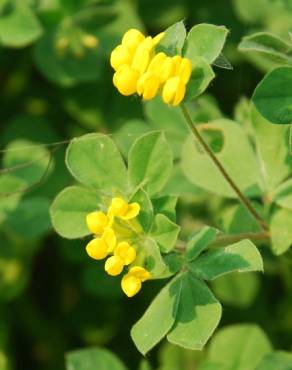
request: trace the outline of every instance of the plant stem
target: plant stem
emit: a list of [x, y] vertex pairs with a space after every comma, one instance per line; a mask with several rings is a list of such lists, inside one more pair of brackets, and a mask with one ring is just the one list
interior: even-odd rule
[[242, 203], [253, 217], [261, 228], [262, 230], [266, 231], [268, 230], [268, 226], [252, 205], [248, 198], [246, 198], [238, 187], [234, 182], [229, 175], [226, 170], [218, 159], [214, 154], [197, 129], [193, 122], [189, 112], [187, 108], [184, 104], [181, 104], [181, 108], [186, 121], [187, 125], [196, 139], [197, 139], [204, 149], [206, 153], [214, 163], [225, 179], [233, 189]]

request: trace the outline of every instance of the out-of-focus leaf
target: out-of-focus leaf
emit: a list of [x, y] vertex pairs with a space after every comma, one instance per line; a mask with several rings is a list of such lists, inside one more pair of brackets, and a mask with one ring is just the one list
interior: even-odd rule
[[291, 370], [292, 368], [292, 353], [290, 353], [282, 351], [276, 351], [272, 353], [265, 356], [259, 365], [260, 366], [257, 366], [256, 370], [276, 370], [274, 369], [281, 370]]
[[282, 208], [275, 210], [271, 217], [270, 226], [272, 245], [272, 249], [275, 254], [279, 255], [285, 252], [289, 249], [292, 244], [292, 212], [287, 209]]

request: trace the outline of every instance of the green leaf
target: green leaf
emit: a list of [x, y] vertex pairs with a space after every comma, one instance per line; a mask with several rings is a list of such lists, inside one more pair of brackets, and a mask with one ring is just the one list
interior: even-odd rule
[[51, 206], [50, 213], [53, 226], [57, 233], [66, 238], [71, 239], [83, 237], [90, 234], [86, 224], [86, 215], [91, 212], [97, 210], [100, 199], [97, 193], [82, 187], [77, 186], [73, 186], [64, 189], [63, 191], [58, 194]]
[[182, 281], [182, 287], [180, 299], [174, 326], [167, 336], [168, 341], [174, 344], [193, 350], [201, 350], [215, 330], [221, 318], [221, 306], [205, 283], [193, 277], [188, 273], [186, 273], [181, 277]]
[[151, 235], [158, 244], [162, 253], [169, 253], [174, 247], [178, 237], [180, 230], [180, 226], [171, 221], [168, 217], [162, 214], [157, 214], [154, 219], [154, 223], [151, 231]]
[[189, 240], [186, 246], [186, 256], [188, 261], [191, 261], [197, 258], [208, 246], [212, 241], [214, 241], [218, 233], [218, 230], [214, 228], [207, 226], [205, 226]]
[[168, 217], [171, 221], [175, 222], [176, 220], [176, 205], [179, 197], [170, 195], [167, 195], [156, 198], [152, 199], [152, 203], [154, 208], [154, 212], [155, 214], [159, 213], [163, 214]]
[[76, 350], [66, 354], [66, 370], [108, 370], [110, 369], [115, 370], [128, 370], [124, 365], [114, 354], [107, 350], [99, 348], [91, 348], [87, 349]]
[[275, 254], [279, 255], [285, 252], [289, 249], [292, 244], [292, 212], [286, 209], [277, 209], [271, 217], [270, 226], [271, 237], [272, 243], [272, 249]]
[[210, 83], [215, 77], [215, 74], [209, 64], [203, 58], [199, 57], [193, 57], [192, 62], [192, 67], [193, 65], [191, 77], [187, 85], [186, 94], [184, 100], [185, 101], [191, 100], [195, 98], [206, 90]]
[[68, 147], [66, 155], [66, 164], [71, 173], [76, 179], [76, 180], [85, 185], [99, 190], [104, 193], [112, 195], [117, 192], [124, 193], [127, 187], [126, 166], [115, 144], [108, 136], [100, 134], [88, 134], [72, 140]]
[[42, 236], [48, 232], [51, 228], [51, 224], [49, 214], [49, 209], [50, 201], [43, 197], [33, 197], [22, 200], [15, 210], [10, 212], [5, 223], [15, 236], [25, 239], [29, 240], [38, 238]]
[[184, 261], [183, 255], [175, 252], [171, 253], [169, 253], [163, 256], [163, 259], [165, 264], [165, 268], [162, 274], [159, 275], [159, 279], [163, 279], [168, 278], [179, 272], [182, 268]]
[[218, 26], [210, 24], [198, 24], [192, 28], [189, 32], [185, 43], [184, 50], [184, 56], [188, 58], [192, 61], [193, 65], [195, 64], [196, 57], [202, 57], [210, 64], [218, 57], [222, 50], [228, 33], [228, 30], [223, 26]]
[[24, 47], [34, 42], [41, 36], [42, 32], [42, 27], [34, 13], [28, 6], [25, 1], [21, 0], [16, 0], [13, 8], [11, 12], [5, 15], [1, 15], [0, 24], [0, 43], [5, 46], [17, 48]]
[[282, 125], [272, 125], [258, 113], [254, 106], [252, 106], [251, 115], [252, 124], [254, 129], [254, 133], [256, 140], [257, 151], [261, 161], [261, 172], [263, 179], [264, 188], [270, 193], [291, 173], [292, 165], [292, 156], [290, 155], [288, 145], [289, 127]]
[[144, 261], [146, 269], [151, 273], [153, 279], [158, 278], [160, 278], [160, 275], [164, 273], [166, 266], [162, 257], [160, 251], [159, 247], [155, 240], [151, 238], [146, 238], [142, 243], [142, 249], [145, 257], [145, 261]]
[[282, 183], [275, 191], [273, 199], [276, 204], [291, 211], [292, 211], [292, 179], [288, 179], [288, 180]]
[[233, 325], [220, 330], [214, 337], [209, 348], [209, 360], [220, 363], [226, 366], [226, 370], [255, 370], [257, 366], [265, 355], [271, 352], [272, 348], [268, 339], [262, 330], [258, 326], [251, 324], [243, 324], [239, 325]]
[[286, 42], [280, 38], [270, 33], [266, 32], [260, 32], [244, 37], [240, 43], [238, 47], [240, 51], [244, 52], [253, 53], [258, 53], [266, 59], [274, 63], [281, 64], [291, 64], [292, 62], [291, 45]]
[[273, 70], [265, 76], [263, 80], [257, 86], [252, 97], [252, 100], [259, 113], [266, 119], [272, 123], [277, 124], [292, 124], [292, 92], [291, 88], [292, 80], [292, 67], [284, 66], [283, 67], [279, 67]]
[[253, 303], [257, 296], [259, 291], [260, 286], [260, 282], [259, 277], [256, 273], [240, 274], [235, 272], [227, 275], [222, 276], [212, 282], [212, 289], [216, 297], [222, 302], [233, 307], [243, 308], [247, 308]]
[[[249, 195], [260, 195], [259, 186], [261, 185], [259, 168], [255, 154], [245, 131], [239, 125], [232, 121], [224, 119], [219, 119], [207, 125], [196, 125], [200, 132], [205, 137], [205, 131], [211, 133], [214, 131], [220, 132], [223, 136], [223, 144], [222, 149], [215, 154], [227, 171], [232, 179], [234, 179], [241, 190]], [[189, 136], [185, 142], [182, 149], [182, 168], [185, 175], [192, 183], [209, 191], [219, 195], [232, 198], [236, 197], [235, 193], [214, 164], [201, 147], [192, 136]]]
[[6, 147], [7, 151], [3, 158], [3, 163], [4, 167], [8, 168], [12, 168], [14, 175], [22, 179], [26, 182], [28, 186], [33, 185], [38, 183], [47, 172], [52, 170], [54, 164], [51, 159], [51, 154], [45, 147], [40, 145], [26, 140], [19, 139], [13, 141]]
[[167, 29], [164, 36], [156, 48], [158, 52], [165, 52], [167, 55], [172, 56], [179, 54], [180, 55], [185, 41], [186, 35], [186, 30], [183, 21], [181, 21], [174, 24]]
[[263, 263], [262, 258], [256, 246], [247, 238], [236, 243], [223, 248], [211, 251], [201, 256], [189, 265], [192, 272], [199, 278], [209, 280], [213, 280], [222, 275], [236, 271], [240, 272], [263, 271]]
[[256, 368], [256, 370], [291, 370], [292, 368], [292, 354], [287, 352], [281, 351], [276, 351], [274, 352], [266, 355], [260, 363]]
[[131, 335], [134, 342], [139, 351], [144, 355], [150, 350], [167, 334], [174, 324], [178, 308], [178, 305], [181, 288], [181, 277], [176, 277], [162, 289], [154, 299], [144, 314], [140, 319], [133, 327], [131, 331]]
[[172, 154], [168, 143], [165, 138], [164, 134], [160, 132], [152, 132], [142, 136], [135, 141], [129, 153], [128, 165], [129, 177], [130, 183], [134, 189], [142, 187], [151, 195], [155, 194], [161, 190], [166, 183], [172, 168]]
[[150, 199], [148, 195], [143, 189], [139, 189], [131, 198], [130, 201], [133, 202], [138, 202], [140, 206], [140, 212], [137, 218], [145, 233], [146, 232], [147, 233], [150, 229], [152, 225], [154, 216], [153, 206]]

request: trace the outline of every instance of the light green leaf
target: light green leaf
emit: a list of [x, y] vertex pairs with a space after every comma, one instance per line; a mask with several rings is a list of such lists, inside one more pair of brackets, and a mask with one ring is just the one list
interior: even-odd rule
[[254, 130], [254, 133], [256, 140], [257, 151], [261, 161], [260, 166], [260, 170], [263, 180], [264, 188], [267, 190], [269, 197], [271, 192], [291, 173], [292, 165], [292, 156], [290, 155], [287, 143], [288, 143], [289, 127], [282, 125], [272, 125], [258, 113], [254, 106], [252, 106], [251, 114], [251, 118]]
[[209, 64], [203, 58], [199, 57], [193, 57], [192, 62], [193, 67], [191, 77], [187, 85], [186, 93], [184, 101], [187, 101], [193, 99], [204, 92], [207, 88], [212, 80], [215, 78], [215, 74]]
[[152, 203], [154, 208], [154, 212], [155, 214], [159, 213], [163, 214], [168, 217], [171, 221], [175, 222], [176, 220], [176, 205], [179, 197], [170, 195], [167, 195], [156, 198], [152, 199]]
[[199, 370], [226, 370], [226, 367], [224, 365], [209, 361], [207, 361], [203, 363], [198, 369]]
[[179, 272], [182, 268], [184, 261], [183, 255], [175, 252], [171, 253], [169, 253], [163, 256], [163, 259], [165, 264], [165, 268], [162, 274], [159, 275], [159, 279], [163, 279], [168, 278]]
[[260, 32], [244, 37], [240, 43], [238, 47], [240, 51], [245, 52], [252, 53], [259, 53], [263, 57], [269, 61], [279, 64], [292, 64], [291, 45], [286, 42], [277, 36], [267, 32]]
[[152, 132], [142, 136], [135, 141], [131, 149], [130, 149], [128, 162], [129, 176], [130, 183], [134, 189], [141, 187], [143, 188], [151, 195], [159, 192], [166, 183], [172, 168], [172, 154], [168, 143], [165, 138], [164, 134], [160, 132]]
[[272, 243], [272, 249], [275, 254], [279, 255], [285, 252], [289, 249], [292, 244], [292, 212], [286, 209], [277, 209], [271, 217], [270, 226], [271, 237]]
[[10, 212], [5, 222], [9, 229], [17, 236], [21, 238], [30, 240], [38, 238], [46, 234], [51, 228], [51, 224], [49, 214], [49, 209], [50, 201], [43, 197], [30, 197], [22, 200], [15, 210]]
[[239, 274], [235, 272], [227, 275], [222, 276], [212, 282], [212, 289], [215, 295], [220, 301], [233, 307], [246, 308], [250, 306], [254, 301], [258, 294], [260, 286], [260, 282], [259, 277], [256, 273]]
[[188, 241], [186, 248], [186, 256], [188, 261], [191, 261], [195, 259], [201, 254], [203, 250], [205, 250], [212, 241], [214, 241], [218, 233], [218, 230], [214, 228], [207, 226], [205, 226]]
[[98, 348], [91, 348], [87, 349], [76, 350], [66, 354], [66, 369], [69, 370], [123, 370], [127, 370], [123, 363], [112, 353], [106, 349]]
[[28, 186], [31, 185], [37, 184], [48, 171], [53, 169], [54, 164], [51, 159], [51, 154], [45, 147], [35, 143], [25, 140], [20, 139], [12, 141], [6, 148], [7, 150], [3, 158], [3, 163], [4, 167], [13, 169], [13, 174], [26, 182]]
[[152, 279], [159, 278], [161, 277], [159, 276], [165, 272], [166, 266], [162, 257], [160, 251], [159, 247], [155, 240], [151, 238], [146, 238], [142, 243], [142, 247], [145, 258], [145, 261], [144, 261], [146, 269], [151, 273], [152, 277]]
[[260, 363], [256, 368], [256, 370], [291, 370], [292, 368], [292, 353], [290, 353], [282, 351], [276, 351], [274, 352], [266, 355]]
[[185, 43], [184, 50], [184, 56], [190, 59], [192, 62], [196, 60], [196, 57], [202, 57], [210, 64], [218, 57], [222, 50], [228, 33], [228, 30], [223, 26], [218, 26], [210, 24], [198, 24], [192, 28], [189, 32]]
[[107, 194], [114, 194], [117, 192], [125, 192], [127, 186], [126, 167], [124, 162], [115, 144], [110, 138], [105, 135], [99, 134], [88, 134], [72, 140], [68, 147], [66, 155], [66, 164], [71, 173], [76, 179], [76, 180], [85, 185], [99, 190]]
[[178, 237], [180, 230], [180, 226], [171, 221], [168, 217], [162, 214], [157, 214], [155, 217], [153, 226], [151, 231], [151, 235], [158, 244], [162, 253], [169, 253], [174, 247]]
[[9, 14], [1, 15], [0, 24], [0, 43], [5, 46], [17, 48], [24, 47], [37, 40], [41, 36], [42, 32], [42, 27], [35, 14], [23, 0], [16, 0], [12, 10]]
[[252, 97], [252, 100], [259, 113], [266, 119], [272, 123], [277, 124], [292, 124], [292, 92], [291, 88], [292, 80], [292, 67], [284, 66], [276, 68], [267, 74], [261, 82], [257, 86]]
[[167, 29], [163, 38], [160, 42], [156, 48], [159, 53], [161, 51], [166, 53], [167, 55], [172, 56], [179, 54], [180, 55], [185, 41], [186, 35], [186, 30], [183, 21], [181, 21], [174, 24]]
[[244, 324], [240, 325], [233, 325], [220, 330], [214, 337], [209, 348], [209, 360], [220, 363], [226, 366], [226, 370], [255, 370], [257, 366], [265, 355], [272, 351], [271, 345], [268, 339], [262, 330], [258, 326], [251, 324]]
[[138, 202], [140, 206], [140, 210], [139, 214], [137, 218], [145, 233], [146, 232], [147, 233], [150, 229], [152, 225], [154, 216], [153, 206], [150, 199], [148, 195], [143, 189], [139, 189], [131, 198], [130, 202]]
[[257, 23], [255, 24], [261, 23], [262, 20], [266, 18], [271, 10], [271, 5], [272, 3], [268, 0], [257, 0], [256, 2], [253, 0], [233, 0], [233, 3], [237, 14], [241, 20], [245, 23], [252, 24]]
[[181, 277], [182, 281], [182, 287], [180, 300], [174, 326], [167, 336], [168, 341], [174, 344], [193, 350], [201, 350], [215, 330], [221, 318], [221, 306], [205, 283], [193, 277], [188, 273], [186, 273]]
[[154, 299], [144, 314], [140, 319], [133, 327], [131, 331], [131, 335], [134, 342], [139, 351], [144, 355], [150, 350], [167, 334], [174, 324], [177, 311], [181, 288], [181, 277], [176, 277], [162, 289]]
[[263, 271], [263, 263], [262, 258], [256, 246], [248, 239], [245, 239], [226, 247], [211, 251], [201, 256], [189, 265], [192, 272], [196, 274], [197, 277], [208, 280], [213, 280], [222, 275], [236, 271], [240, 272], [259, 271]]
[[275, 191], [273, 199], [276, 204], [291, 211], [292, 211], [292, 179], [288, 179], [288, 180], [281, 184]]
[[[204, 137], [206, 133], [220, 132], [223, 136], [223, 148], [215, 154], [227, 171], [231, 178], [235, 180], [240, 189], [249, 195], [260, 195], [259, 185], [260, 187], [259, 168], [255, 154], [246, 133], [239, 125], [232, 121], [224, 119], [219, 119], [207, 125], [196, 125]], [[234, 198], [236, 195], [234, 191], [226, 181], [218, 169], [192, 136], [189, 136], [185, 142], [182, 149], [182, 168], [185, 175], [192, 183], [209, 191], [222, 196]]]
[[57, 232], [57, 233], [66, 238], [71, 239], [83, 237], [90, 234], [86, 224], [86, 215], [91, 212], [97, 210], [100, 199], [97, 193], [82, 187], [77, 186], [73, 186], [64, 189], [63, 191], [58, 194], [51, 206], [50, 213], [53, 226]]

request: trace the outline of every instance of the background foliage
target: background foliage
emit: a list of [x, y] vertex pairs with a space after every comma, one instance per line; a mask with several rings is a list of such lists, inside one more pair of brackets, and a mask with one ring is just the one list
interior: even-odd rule
[[[69, 369], [92, 369], [91, 361], [97, 356], [104, 369], [154, 369], [233, 370], [235, 365], [243, 370], [291, 369], [289, 354], [278, 351], [292, 351], [292, 256], [289, 250], [292, 241], [291, 166], [287, 126], [273, 126], [264, 120], [291, 122], [291, 82], [291, 59], [292, 3], [284, 0], [183, 1], [163, 0], [135, 1], [117, 0], [1, 0], [0, 5], [0, 68], [1, 120], [0, 135], [2, 167], [0, 181], [0, 370], [30, 368], [60, 370], [65, 368], [64, 353]], [[272, 251], [264, 246], [261, 250], [265, 264], [265, 275], [252, 273], [224, 275], [210, 285], [224, 308], [220, 328], [204, 352], [183, 350], [163, 341], [147, 358], [150, 364], [143, 362], [129, 335], [131, 326], [137, 321], [163, 284], [160, 280], [146, 284], [141, 294], [131, 301], [122, 296], [118, 280], [107, 278], [100, 267], [84, 253], [84, 240], [64, 240], [53, 232], [49, 214], [49, 205], [62, 188], [75, 184], [64, 164], [66, 144], [73, 137], [92, 132], [105, 133], [112, 137], [125, 157], [137, 136], [156, 130], [163, 130], [171, 146], [175, 166], [166, 185], [161, 178], [150, 192], [165, 186], [160, 194], [179, 193], [178, 220], [186, 237], [206, 223], [234, 234], [246, 231], [258, 231], [258, 227], [209, 163], [201, 161], [200, 154], [187, 134], [181, 114], [164, 106], [157, 99], [145, 105], [138, 99], [120, 97], [111, 83], [112, 73], [108, 61], [110, 52], [128, 28], [135, 27], [154, 35], [183, 18], [188, 29], [198, 23], [211, 23], [224, 26], [230, 30], [223, 56], [213, 66], [216, 76], [205, 95], [201, 96], [191, 105], [193, 120], [202, 124], [212, 121], [213, 133], [206, 124], [203, 129], [211, 147], [223, 161], [229, 158], [228, 169], [248, 195], [255, 197], [254, 205], [271, 219]], [[284, 111], [277, 111], [277, 84], [280, 79], [280, 89], [288, 94]], [[89, 49], [81, 41], [86, 34], [96, 36], [98, 45]], [[266, 72], [280, 65], [276, 78], [270, 74], [253, 93]], [[89, 346], [102, 346], [86, 354], [70, 351]], [[234, 70], [217, 68], [216, 64], [228, 66], [228, 59]], [[258, 201], [264, 194], [267, 199], [264, 209]], [[251, 95], [263, 118], [250, 104]], [[259, 157], [264, 165], [264, 174], [258, 169]], [[263, 102], [266, 92], [272, 90], [274, 94]], [[124, 364], [101, 347], [105, 347], [122, 360]], [[238, 358], [243, 347], [245, 356]], [[230, 355], [222, 348], [231, 348]], [[254, 344], [246, 343], [248, 337]], [[64, 37], [68, 43], [64, 49]]]

